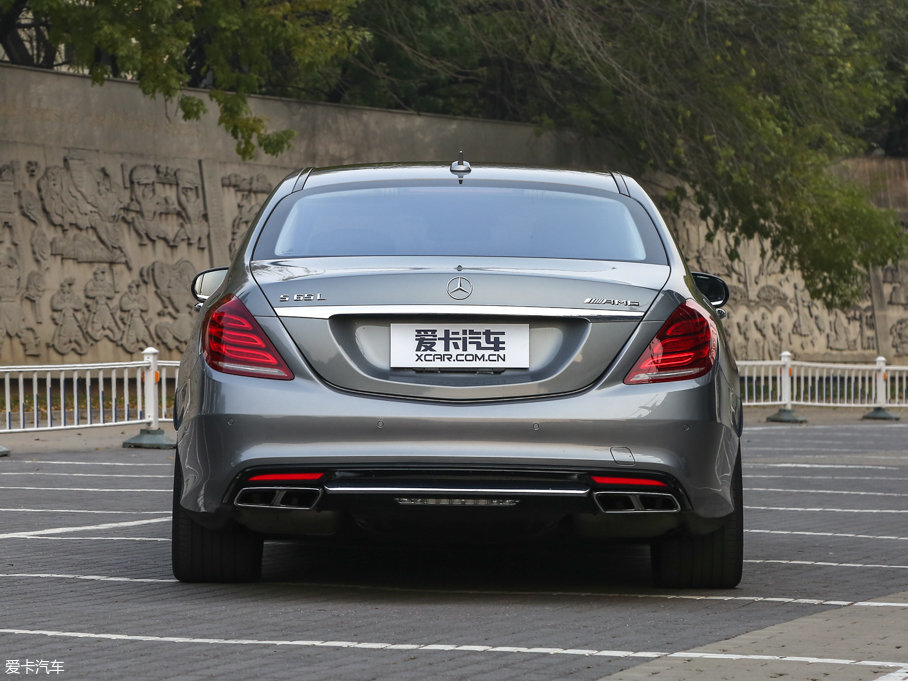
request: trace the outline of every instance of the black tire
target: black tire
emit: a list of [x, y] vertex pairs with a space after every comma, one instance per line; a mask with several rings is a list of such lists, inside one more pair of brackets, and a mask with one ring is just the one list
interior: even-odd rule
[[740, 452], [733, 473], [732, 488], [735, 511], [724, 519], [721, 528], [706, 535], [676, 534], [654, 542], [651, 547], [651, 558], [654, 580], [657, 586], [675, 588], [733, 588], [741, 582], [743, 565], [743, 491]]
[[194, 521], [179, 502], [182, 485], [182, 471], [177, 457], [174, 474], [173, 514], [172, 523], [172, 572], [178, 580], [186, 582], [246, 582], [257, 581], [261, 574], [263, 541], [261, 537], [233, 526], [217, 530], [207, 528]]

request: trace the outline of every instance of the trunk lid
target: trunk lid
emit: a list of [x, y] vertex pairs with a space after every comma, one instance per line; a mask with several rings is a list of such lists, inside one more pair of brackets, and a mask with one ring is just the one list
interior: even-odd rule
[[574, 260], [453, 258], [314, 258], [252, 262], [252, 274], [307, 362], [324, 381], [346, 390], [397, 397], [444, 400], [484, 400], [549, 396], [584, 389], [602, 375], [629, 339], [670, 274], [667, 265]]

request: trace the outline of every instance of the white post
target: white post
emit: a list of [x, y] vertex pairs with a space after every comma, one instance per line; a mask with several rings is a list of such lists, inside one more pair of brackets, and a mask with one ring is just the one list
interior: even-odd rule
[[885, 409], [888, 402], [888, 397], [886, 367], [886, 360], [883, 356], [876, 357], [876, 384], [875, 407]]
[[888, 401], [888, 381], [886, 367], [886, 359], [880, 355], [876, 360], [874, 391], [874, 408], [862, 417], [862, 419], [877, 420], [897, 420], [900, 418], [887, 411]]
[[783, 407], [791, 412], [792, 406], [792, 388], [791, 384], [792, 378], [792, 369], [791, 365], [792, 357], [792, 353], [784, 350], [781, 354], [781, 363], [782, 361], [780, 381], [781, 379], [781, 399], [783, 403]]
[[781, 354], [781, 363], [779, 379], [780, 383], [781, 399], [782, 405], [776, 413], [767, 417], [767, 421], [773, 422], [792, 423], [802, 423], [807, 422], [805, 418], [795, 414], [792, 408], [793, 404], [793, 399], [792, 382], [793, 378], [792, 363], [792, 353], [784, 350]]
[[144, 404], [146, 412], [146, 417], [152, 430], [158, 430], [159, 424], [157, 390], [158, 368], [157, 363], [158, 361], [159, 351], [152, 347], [147, 347], [143, 352], [143, 359], [147, 363], [147, 367], [144, 371]]
[[148, 427], [141, 429], [140, 434], [123, 442], [123, 447], [166, 449], [175, 448], [175, 443], [167, 437], [159, 426], [159, 414], [160, 404], [158, 396], [158, 383], [159, 379], [158, 366], [159, 351], [151, 346], [143, 350], [143, 357], [147, 367], [143, 370], [145, 415], [148, 421]]

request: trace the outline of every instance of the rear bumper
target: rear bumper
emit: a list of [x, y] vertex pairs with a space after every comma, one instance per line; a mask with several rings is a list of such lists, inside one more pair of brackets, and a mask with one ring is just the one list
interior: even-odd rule
[[[254, 509], [237, 507], [238, 483], [250, 468], [316, 470], [331, 473], [345, 469], [447, 470], [516, 472], [536, 471], [587, 476], [591, 474], [642, 474], [665, 477], [676, 487], [680, 507], [675, 514], [690, 523], [724, 517], [732, 511], [730, 484], [739, 443], [728, 390], [717, 386], [715, 377], [675, 384], [632, 386], [614, 385], [560, 398], [462, 404], [422, 402], [355, 395], [336, 391], [312, 380], [264, 381], [209, 372], [203, 365], [186, 390], [186, 408], [178, 436], [178, 451], [185, 478], [180, 504], [203, 520], [221, 522], [232, 517], [265, 532], [270, 521], [279, 533], [295, 526], [289, 517], [298, 516], [301, 530], [317, 513], [349, 512], [364, 495], [347, 494], [345, 504], [338, 501], [344, 494], [319, 484], [316, 510]], [[555, 495], [544, 505], [549, 513], [558, 513], [559, 503], [566, 513], [611, 515], [595, 497], [597, 489], [589, 487], [576, 495]], [[454, 499], [472, 495], [453, 492], [447, 496]], [[402, 491], [397, 497], [416, 496]]]

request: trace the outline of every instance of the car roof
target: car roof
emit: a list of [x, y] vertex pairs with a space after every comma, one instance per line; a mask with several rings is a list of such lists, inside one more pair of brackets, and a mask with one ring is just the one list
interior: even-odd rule
[[313, 168], [298, 188], [310, 189], [360, 183], [384, 182], [457, 181], [461, 176], [464, 181], [497, 182], [562, 185], [617, 193], [628, 194], [626, 185], [622, 177], [609, 172], [580, 171], [511, 165], [487, 164], [472, 164], [468, 172], [456, 172], [448, 163], [437, 162], [433, 163], [396, 163]]

